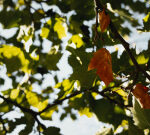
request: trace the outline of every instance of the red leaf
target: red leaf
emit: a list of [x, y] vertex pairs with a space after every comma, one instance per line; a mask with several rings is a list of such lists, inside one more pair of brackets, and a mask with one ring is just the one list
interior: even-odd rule
[[137, 84], [136, 85], [136, 86], [134, 90], [132, 92], [134, 96], [138, 99], [140, 103], [142, 108], [146, 109], [150, 109], [150, 95], [148, 93], [149, 88], [148, 90], [148, 88], [139, 83]]
[[103, 11], [99, 12], [99, 20], [100, 24], [101, 32], [104, 32], [106, 28], [107, 28], [110, 22], [110, 18], [108, 14], [106, 14], [104, 8]]
[[101, 49], [94, 53], [94, 55], [90, 62], [89, 66], [88, 67], [88, 71], [93, 69], [97, 69], [97, 75], [99, 75], [100, 79], [108, 86], [111, 81], [112, 83], [113, 79], [112, 64], [111, 60], [111, 56], [108, 50], [104, 48]]

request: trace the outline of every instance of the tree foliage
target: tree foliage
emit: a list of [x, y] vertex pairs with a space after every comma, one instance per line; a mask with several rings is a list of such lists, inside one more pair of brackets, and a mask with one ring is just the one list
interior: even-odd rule
[[[131, 0], [79, 0], [81, 1], [73, 0], [2, 0], [0, 3], [0, 23], [2, 27], [2, 31], [10, 31], [6, 36], [0, 32], [0, 60], [1, 68], [6, 69], [6, 74], [13, 84], [7, 89], [1, 89], [0, 96], [0, 135], [11, 133], [19, 125], [25, 125], [25, 128], [18, 135], [27, 135], [33, 132], [45, 135], [60, 135], [62, 130], [57, 127], [49, 127], [40, 119], [52, 121], [53, 112], [59, 112], [60, 106], [63, 111], [59, 119], [62, 120], [69, 115], [72, 119], [76, 119], [76, 115], [73, 110], [75, 110], [81, 115], [85, 115], [89, 117], [96, 115], [99, 121], [111, 124], [113, 128], [104, 128], [96, 135], [121, 135], [125, 134], [134, 135], [150, 134], [150, 116], [149, 95], [148, 90], [150, 78], [149, 72], [150, 70], [150, 49], [150, 41], [146, 50], [142, 50], [138, 55], [135, 47], [131, 48], [131, 46], [124, 38], [132, 35], [132, 29], [142, 32], [150, 32], [150, 20], [149, 1]], [[64, 69], [68, 67], [72, 68], [72, 72], [66, 75], [61, 78], [60, 71], [60, 64], [62, 61]], [[12, 111], [18, 112], [22, 115], [12, 120], [5, 116]], [[119, 46], [114, 52], [110, 50], [121, 44], [125, 50], [119, 55], [120, 50]], [[0, 85], [3, 86], [7, 79], [0, 75]], [[45, 75], [51, 76], [51, 80], [45, 84]], [[134, 14], [144, 15], [144, 18], [138, 17]], [[62, 103], [67, 100], [67, 106]], [[64, 65], [66, 58], [68, 64]], [[35, 84], [40, 90], [36, 90]], [[139, 23], [143, 20], [143, 24]], [[121, 129], [120, 133], [117, 129]]]

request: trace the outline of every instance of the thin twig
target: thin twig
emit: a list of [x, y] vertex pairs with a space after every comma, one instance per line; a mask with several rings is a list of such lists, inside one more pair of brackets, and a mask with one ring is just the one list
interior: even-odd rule
[[94, 89], [93, 92], [100, 94], [100, 95], [109, 100], [113, 103], [117, 104], [118, 105], [122, 108], [126, 108], [130, 106], [126, 105], [125, 105], [113, 99], [112, 99], [108, 96], [102, 91], [99, 91]]
[[37, 115], [32, 115], [39, 126], [43, 127], [41, 128], [45, 130], [46, 128], [46, 126], [45, 125], [41, 123], [37, 117]]

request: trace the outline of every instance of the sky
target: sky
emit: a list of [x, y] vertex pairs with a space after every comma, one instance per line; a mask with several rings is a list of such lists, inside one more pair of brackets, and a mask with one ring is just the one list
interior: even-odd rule
[[[60, 113], [54, 113], [51, 122], [47, 121], [43, 121], [41, 120], [44, 124], [45, 122], [47, 126], [53, 126], [60, 127], [61, 131], [62, 134], [67, 135], [93, 135], [104, 126], [108, 126], [108, 124], [106, 124], [102, 123], [97, 120], [96, 116], [89, 118], [86, 116], [85, 115], [81, 116], [76, 112], [78, 120], [73, 120], [69, 117], [66, 118], [62, 121], [59, 120]], [[135, 47], [136, 46], [137, 53], [144, 49], [147, 49], [148, 40], [150, 39], [148, 33], [141, 33], [141, 34], [136, 31], [136, 29], [132, 29], [132, 34], [128, 37], [127, 41], [130, 43], [131, 47]], [[58, 65], [58, 66], [60, 69], [61, 70], [57, 72], [58, 76], [60, 77], [59, 80], [63, 80], [61, 79], [66, 78], [72, 73], [72, 69], [68, 66], [67, 59], [69, 53], [65, 52], [65, 54], [62, 58]], [[4, 90], [9, 88], [10, 87], [11, 89], [11, 80], [7, 77], [6, 72], [6, 68], [1, 66], [0, 67], [0, 73], [1, 77], [6, 79], [4, 86], [0, 86], [0, 90]], [[49, 85], [54, 86], [55, 84], [52, 76], [50, 75], [45, 75], [45, 77], [43, 85], [41, 86], [43, 88], [48, 86]], [[4, 36], [9, 37], [15, 33], [16, 29], [17, 28], [14, 28], [10, 30], [3, 30], [1, 24], [0, 27], [0, 35]], [[51, 43], [47, 40], [44, 40], [43, 47], [43, 52], [46, 52], [51, 49], [50, 48]], [[11, 116], [10, 114], [7, 114], [5, 117], [9, 116], [11, 118], [9, 119], [14, 119], [17, 115], [17, 117], [21, 116], [16, 110], [15, 112], [11, 112]], [[25, 126], [21, 125], [23, 126], [19, 126], [13, 133], [7, 135], [15, 135]], [[63, 39], [64, 49], [67, 44], [67, 40], [72, 36], [68, 33], [68, 35], [67, 37]], [[59, 12], [60, 12], [58, 8], [54, 6], [50, 7], [48, 7], [45, 5], [43, 5], [44, 9], [46, 10], [50, 8], [52, 8]], [[145, 16], [144, 15], [140, 16], [139, 15], [135, 13], [135, 17], [138, 17], [138, 19], [143, 20], [141, 19]], [[115, 51], [115, 47], [107, 47], [110, 52], [111, 52]], [[121, 55], [121, 52], [125, 49], [120, 45], [118, 45], [120, 53]], [[36, 84], [32, 87], [35, 89], [40, 91], [41, 88], [39, 88]], [[90, 26], [95, 21], [89, 21], [91, 22], [86, 22], [84, 23]], [[130, 28], [131, 27], [127, 21], [124, 25], [129, 27]], [[75, 13], [73, 12], [72, 12], [67, 15], [68, 19], [70, 15]], [[36, 135], [33, 133], [29, 134], [32, 135]], [[51, 82], [48, 80], [52, 80]], [[141, 21], [140, 21], [141, 23], [143, 22]], [[41, 77], [39, 76], [38, 76], [39, 78]], [[10, 33], [12, 34], [7, 34]], [[49, 47], [48, 45], [49, 43]]]

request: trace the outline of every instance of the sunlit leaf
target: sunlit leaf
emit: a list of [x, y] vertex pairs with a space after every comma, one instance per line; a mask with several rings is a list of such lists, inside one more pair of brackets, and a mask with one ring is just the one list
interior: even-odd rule
[[18, 0], [18, 2], [20, 5], [24, 5], [24, 0]]
[[58, 35], [59, 39], [63, 39], [61, 38], [66, 37], [66, 31], [64, 26], [63, 25], [63, 19], [61, 18], [57, 18], [59, 19], [55, 19], [57, 20], [54, 26], [54, 31], [58, 33]]
[[95, 134], [97, 135], [113, 135], [113, 131], [112, 128], [105, 128], [105, 126], [102, 130], [101, 128], [100, 131]]
[[21, 52], [21, 49], [17, 47], [14, 46], [4, 45], [0, 48], [0, 58], [2, 62], [6, 64], [8, 74], [9, 73], [11, 73], [15, 71], [20, 69], [25, 72], [29, 72], [30, 74], [30, 69], [28, 68], [29, 62], [30, 61], [26, 59], [24, 54], [22, 50]]
[[10, 98], [14, 100], [15, 99], [18, 97], [19, 93], [20, 90], [18, 89], [14, 89], [11, 91]]
[[50, 31], [51, 30], [45, 27], [43, 27], [40, 35], [42, 38], [47, 38], [49, 34]]
[[150, 11], [143, 19], [144, 22], [148, 22], [148, 20], [150, 16]]
[[77, 34], [75, 35], [73, 35], [69, 41], [70, 43], [74, 43], [75, 44], [77, 48], [79, 48], [84, 45], [84, 42], [83, 42], [81, 37]]
[[37, 107], [39, 103], [38, 95], [36, 93], [29, 91], [26, 93], [26, 97], [29, 104], [35, 107]]
[[102, 81], [108, 86], [110, 82], [114, 81], [113, 80], [112, 64], [111, 57], [111, 56], [109, 52], [109, 51], [104, 48], [101, 49], [94, 53], [94, 55], [90, 62], [89, 67], [88, 65], [88, 70], [96, 69], [97, 71], [97, 73]]
[[82, 115], [80, 116], [85, 115], [90, 118], [91, 116], [92, 118], [93, 114], [94, 113], [90, 112], [90, 109], [86, 107], [85, 108], [81, 108], [79, 111], [79, 114]]
[[[142, 54], [140, 54], [140, 55], [136, 57], [136, 59], [139, 65], [140, 64], [145, 64], [149, 61], [149, 57], [145, 58], [146, 57]], [[131, 58], [129, 61], [130, 65], [134, 66], [132, 65], [134, 65], [132, 61], [131, 62]]]
[[52, 114], [59, 109], [57, 108], [59, 107], [55, 106], [53, 107], [52, 107], [46, 111], [44, 112], [40, 115], [42, 119], [46, 120], [49, 119], [47, 120], [52, 120]]

